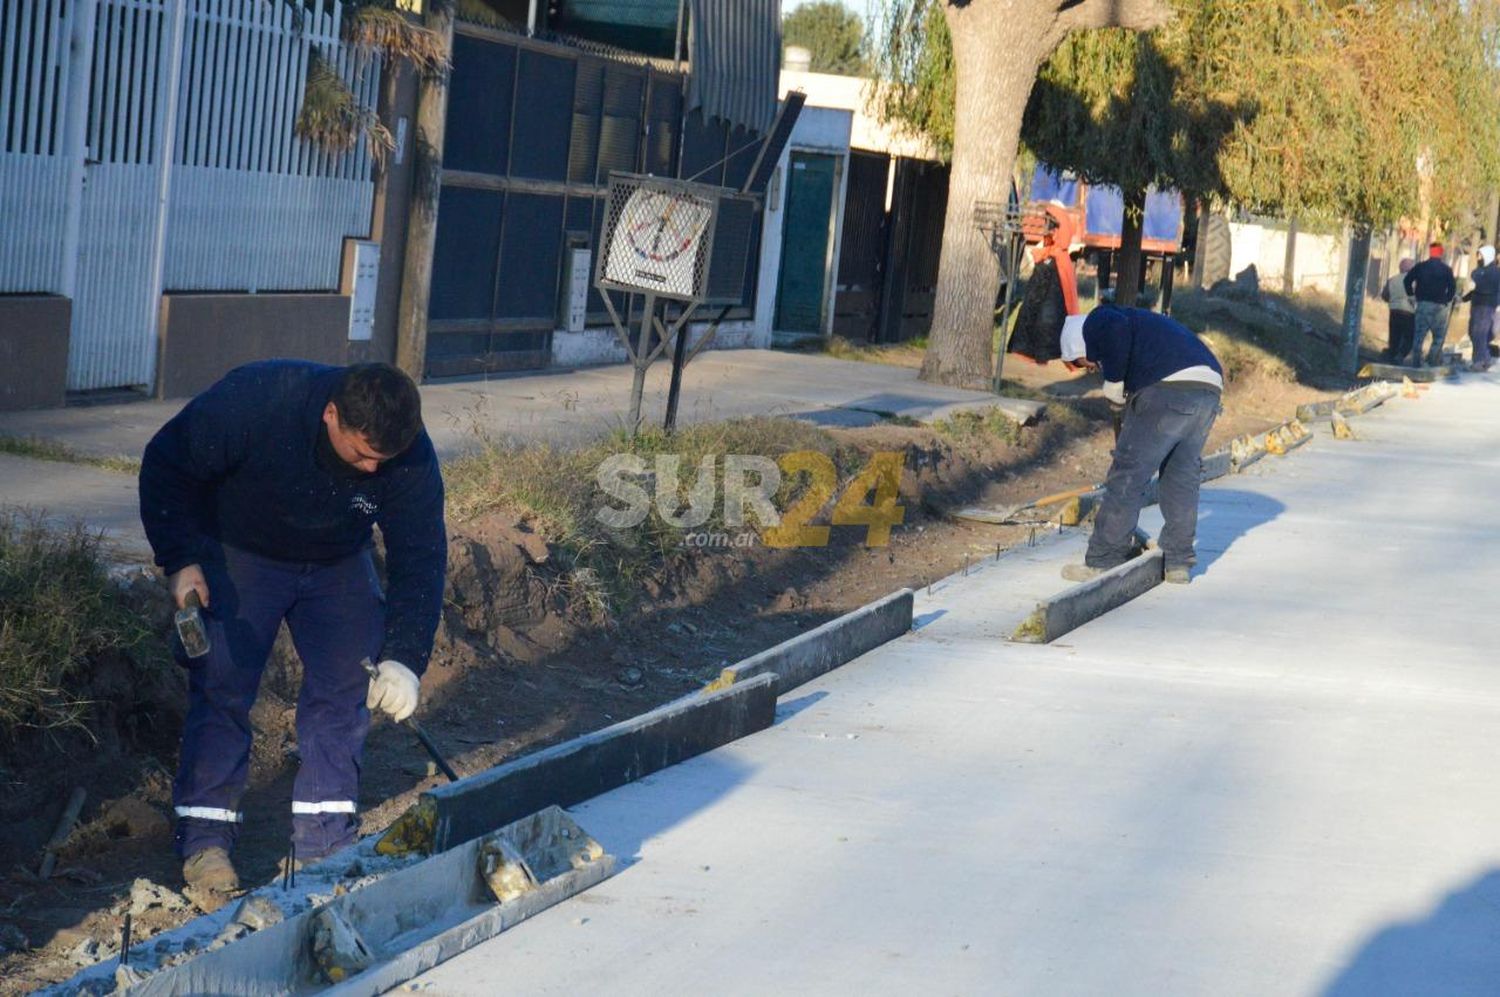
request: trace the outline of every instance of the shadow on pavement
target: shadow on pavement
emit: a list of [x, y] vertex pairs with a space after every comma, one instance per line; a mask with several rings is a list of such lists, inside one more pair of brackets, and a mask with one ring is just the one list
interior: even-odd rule
[[1396, 923], [1378, 931], [1364, 943], [1323, 992], [1324, 997], [1369, 997], [1376, 995], [1451, 994], [1492, 994], [1500, 990], [1500, 948], [1495, 942], [1500, 932], [1500, 871], [1490, 871], [1467, 886], [1446, 896], [1438, 907], [1420, 920]]
[[1235, 489], [1206, 488], [1201, 493], [1197, 535], [1198, 573], [1206, 572], [1237, 541], [1255, 529], [1276, 519], [1286, 508], [1282, 502], [1259, 493]]
[[727, 796], [755, 771], [729, 753], [716, 752], [699, 756], [615, 790], [611, 796], [585, 804], [581, 813], [575, 810], [574, 815], [608, 852], [615, 855], [622, 869], [638, 863], [645, 843]]

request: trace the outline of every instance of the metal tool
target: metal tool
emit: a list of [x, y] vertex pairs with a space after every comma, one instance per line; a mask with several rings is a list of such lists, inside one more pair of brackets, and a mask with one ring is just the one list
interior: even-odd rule
[[212, 647], [202, 617], [202, 604], [196, 590], [190, 590], [185, 598], [183, 607], [175, 613], [174, 621], [179, 639], [188, 658], [195, 659], [207, 655]]
[[[414, 733], [438, 768], [450, 782], [456, 782], [459, 778], [455, 772], [444, 759], [431, 738], [413, 717], [408, 717], [403, 723]], [[369, 658], [364, 658], [361, 663], [368, 674], [374, 679], [379, 677], [379, 670]]]

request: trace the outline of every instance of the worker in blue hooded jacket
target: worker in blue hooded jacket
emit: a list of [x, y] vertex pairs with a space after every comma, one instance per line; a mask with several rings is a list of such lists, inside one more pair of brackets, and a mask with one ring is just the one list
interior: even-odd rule
[[[296, 361], [266, 361], [237, 368], [190, 402], [154, 436], [144, 452], [139, 485], [142, 522], [178, 607], [197, 595], [212, 648], [206, 656], [189, 661], [189, 703], [173, 796], [177, 845], [188, 885], [225, 893], [239, 887], [230, 854], [241, 824], [252, 732], [249, 715], [278, 628], [286, 622], [304, 668], [296, 716], [299, 766], [293, 788], [292, 835], [297, 861], [314, 861], [352, 842], [357, 830], [358, 776], [371, 709], [403, 721], [415, 710], [440, 614], [446, 569], [443, 485], [436, 455], [422, 423], [419, 390], [404, 373], [384, 363], [337, 367]], [[372, 526], [379, 524], [386, 548], [387, 587], [383, 590], [372, 559]], [[379, 663], [373, 680], [364, 668], [366, 658]]]
[[1101, 504], [1083, 564], [1066, 566], [1063, 573], [1068, 580], [1082, 581], [1124, 563], [1139, 552], [1136, 527], [1153, 476], [1159, 475], [1159, 502], [1165, 523], [1158, 542], [1164, 556], [1165, 577], [1168, 582], [1187, 583], [1193, 566], [1202, 452], [1218, 412], [1223, 384], [1222, 368], [1213, 353], [1192, 331], [1168, 317], [1143, 309], [1101, 304], [1085, 316], [1070, 317], [1064, 325], [1060, 347], [1063, 361], [1071, 367], [1097, 371], [1103, 376], [1105, 397], [1123, 408], [1123, 417]]

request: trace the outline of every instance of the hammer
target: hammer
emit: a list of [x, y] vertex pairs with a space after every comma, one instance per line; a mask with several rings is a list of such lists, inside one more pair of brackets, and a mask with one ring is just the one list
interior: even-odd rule
[[[455, 772], [444, 759], [428, 734], [418, 723], [414, 717], [408, 717], [403, 723], [410, 728], [439, 769], [451, 783], [460, 780]], [[361, 664], [372, 679], [379, 677], [379, 671], [369, 657], [362, 659]]]
[[175, 613], [174, 621], [179, 639], [188, 658], [193, 659], [201, 658], [209, 653], [211, 646], [202, 617], [202, 603], [196, 590], [190, 590], [185, 597], [184, 606]]

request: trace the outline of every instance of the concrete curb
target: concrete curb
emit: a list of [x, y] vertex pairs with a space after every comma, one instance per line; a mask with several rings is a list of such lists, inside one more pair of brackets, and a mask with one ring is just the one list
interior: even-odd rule
[[708, 695], [692, 694], [649, 712], [423, 793], [407, 818], [434, 829], [433, 852], [442, 852], [487, 833], [492, 829], [550, 805], [568, 806], [594, 797], [768, 727], [774, 720], [777, 680], [767, 674]]
[[1012, 633], [1011, 640], [1019, 642], [1045, 644], [1120, 606], [1162, 583], [1164, 570], [1163, 556], [1161, 550], [1152, 550], [1143, 555], [1038, 604], [1036, 610]]
[[1200, 482], [1208, 482], [1233, 473], [1233, 464], [1231, 452], [1227, 447], [1202, 458], [1202, 469], [1200, 477]]
[[[488, 838], [515, 836], [532, 818], [525, 819], [461, 847], [417, 863], [182, 964], [156, 973], [129, 987], [130, 994], [155, 997], [195, 994], [256, 994], [318, 991], [343, 995], [372, 995], [386, 992], [451, 957], [608, 878], [614, 871], [614, 857], [586, 860], [515, 899], [498, 904], [488, 892], [481, 875], [481, 851]], [[309, 950], [314, 918], [331, 910], [355, 928], [375, 959], [374, 965], [336, 985], [320, 984]]]
[[[357, 929], [375, 960], [367, 971], [346, 982], [348, 993], [379, 993], [412, 977], [400, 975], [421, 963], [423, 970], [611, 876], [615, 859], [602, 853], [569, 869], [537, 869], [538, 889], [500, 904], [480, 881], [479, 856], [488, 843], [504, 837], [521, 852], [546, 820], [577, 829], [558, 809], [551, 808], [490, 832], [467, 847], [430, 857], [380, 855], [370, 837], [300, 872], [290, 889], [278, 881], [254, 889], [217, 911], [133, 945], [128, 969], [122, 971], [114, 954], [41, 993], [70, 997], [127, 991], [141, 995], [298, 993], [327, 992], [329, 984], [319, 983], [310, 952], [313, 920], [333, 912]], [[573, 838], [581, 843], [588, 838], [580, 828]], [[253, 918], [240, 913], [253, 907]]]
[[771, 674], [776, 677], [778, 695], [804, 684], [910, 631], [913, 618], [914, 594], [911, 589], [903, 589], [757, 654], [725, 669], [717, 680], [706, 687], [705, 693], [732, 687], [761, 675]]
[[1385, 381], [1381, 381], [1344, 394], [1337, 399], [1301, 405], [1297, 409], [1297, 419], [1306, 421], [1330, 418], [1334, 412], [1346, 416], [1365, 414], [1398, 394], [1398, 388]]
[[1404, 376], [1417, 383], [1432, 382], [1453, 377], [1457, 371], [1456, 367], [1449, 365], [1434, 367], [1410, 368], [1380, 363], [1369, 363], [1360, 368], [1356, 377], [1398, 381]]

